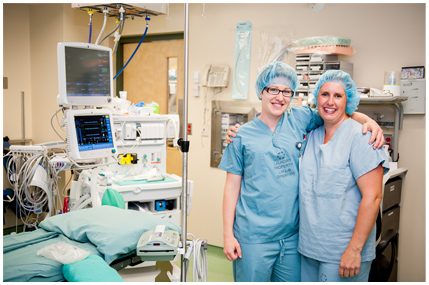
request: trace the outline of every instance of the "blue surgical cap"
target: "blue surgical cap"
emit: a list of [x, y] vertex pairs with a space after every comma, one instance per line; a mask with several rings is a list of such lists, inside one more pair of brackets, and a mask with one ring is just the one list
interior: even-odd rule
[[317, 96], [320, 88], [324, 83], [329, 82], [335, 82], [341, 85], [344, 89], [347, 96], [346, 113], [351, 116], [359, 104], [360, 100], [360, 96], [357, 90], [357, 88], [354, 82], [349, 74], [343, 71], [339, 70], [329, 70], [323, 73], [316, 84], [313, 94], [315, 98], [315, 104], [317, 107]]
[[300, 83], [295, 70], [290, 66], [282, 62], [275, 61], [270, 63], [263, 67], [258, 75], [256, 80], [255, 87], [258, 97], [261, 101], [260, 95], [265, 87], [271, 84], [283, 84], [289, 87], [294, 93], [294, 95], [300, 84]]

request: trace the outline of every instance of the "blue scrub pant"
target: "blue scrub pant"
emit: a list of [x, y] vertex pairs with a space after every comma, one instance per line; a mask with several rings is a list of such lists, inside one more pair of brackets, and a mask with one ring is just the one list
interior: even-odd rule
[[242, 258], [239, 258], [233, 262], [233, 267], [234, 281], [239, 282], [300, 282], [300, 255], [297, 250], [298, 240], [298, 233], [286, 239], [260, 244], [252, 244], [240, 243], [242, 254]]
[[339, 271], [339, 263], [333, 263], [321, 262], [301, 255], [301, 281], [304, 282], [368, 282], [368, 279], [372, 261], [362, 262], [358, 275], [353, 277], [345, 278], [340, 277], [338, 273]]

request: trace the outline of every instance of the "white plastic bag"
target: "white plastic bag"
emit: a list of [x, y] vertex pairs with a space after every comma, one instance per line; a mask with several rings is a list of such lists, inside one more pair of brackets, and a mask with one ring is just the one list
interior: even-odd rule
[[251, 39], [252, 37], [252, 26], [251, 22], [247, 21], [242, 21], [237, 23], [236, 28], [235, 58], [234, 63], [233, 80], [232, 99], [247, 99], [249, 82], [250, 64]]
[[38, 251], [37, 250], [37, 255], [41, 255], [45, 257], [59, 262], [63, 264], [68, 264], [80, 261], [84, 259], [89, 256], [90, 252], [84, 250], [73, 245], [69, 244], [65, 242], [60, 242], [46, 246]]

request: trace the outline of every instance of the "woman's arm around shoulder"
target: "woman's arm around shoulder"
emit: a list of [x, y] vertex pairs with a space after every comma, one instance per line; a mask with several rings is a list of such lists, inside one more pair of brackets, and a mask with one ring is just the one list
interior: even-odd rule
[[362, 124], [362, 133], [366, 135], [367, 131], [371, 131], [371, 137], [369, 143], [370, 144], [374, 143], [373, 146], [374, 149], [378, 149], [382, 147], [383, 146], [385, 141], [384, 138], [383, 131], [379, 125], [372, 119], [368, 116], [362, 113], [358, 112], [354, 112], [351, 118], [356, 121]]

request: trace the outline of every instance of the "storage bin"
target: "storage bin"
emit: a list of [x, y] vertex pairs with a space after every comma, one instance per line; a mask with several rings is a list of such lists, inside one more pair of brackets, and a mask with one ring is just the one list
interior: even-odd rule
[[390, 229], [397, 230], [395, 231], [399, 232], [400, 210], [400, 206], [396, 206], [389, 209], [387, 211], [383, 211], [382, 216], [382, 222], [381, 237], [383, 237], [388, 230]]
[[384, 187], [383, 199], [383, 203], [382, 210], [383, 212], [388, 209], [394, 206], [399, 204], [401, 200], [402, 183], [402, 179], [400, 177], [396, 177], [387, 181]]

